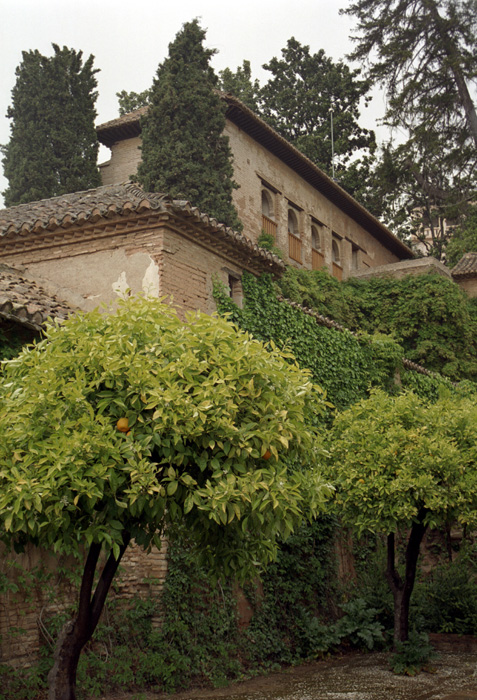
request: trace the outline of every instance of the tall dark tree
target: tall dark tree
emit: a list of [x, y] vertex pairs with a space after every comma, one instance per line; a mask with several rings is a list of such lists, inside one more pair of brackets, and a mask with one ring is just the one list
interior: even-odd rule
[[100, 176], [96, 165], [98, 145], [94, 124], [96, 115], [95, 104], [97, 97], [95, 72], [92, 55], [83, 63], [82, 52], [53, 44], [54, 54], [48, 58], [36, 51], [23, 52], [23, 60], [16, 70], [17, 80], [12, 92], [12, 103], [6, 115], [12, 120], [10, 142], [2, 148], [4, 172], [10, 184], [4, 193], [5, 205], [10, 206], [90, 188], [100, 184]]
[[368, 80], [384, 87], [388, 98], [385, 123], [400, 131], [400, 144], [394, 151], [395, 168], [403, 187], [399, 193], [404, 207], [419, 214], [414, 223], [418, 233], [425, 225], [432, 233], [427, 245], [431, 252], [440, 256], [444, 253], [446, 242], [444, 230], [434, 224], [443, 218], [457, 215], [475, 195], [477, 155], [477, 116], [470, 89], [477, 76], [476, 23], [477, 17], [475, 0], [353, 0], [345, 12], [357, 18], [356, 47], [350, 58], [368, 63]]
[[223, 133], [225, 126], [225, 105], [216, 92], [217, 78], [209, 62], [216, 51], [203, 47], [206, 34], [196, 19], [185, 24], [169, 47], [169, 56], [159, 66], [153, 84], [149, 110], [142, 126], [142, 161], [139, 167], [137, 178], [147, 191], [161, 191], [176, 197], [186, 198], [194, 205], [219, 221], [237, 229], [242, 228], [232, 201], [232, 192], [236, 186], [233, 180], [232, 156], [227, 137]]
[[[260, 105], [263, 117], [281, 134], [328, 174], [332, 175], [332, 160], [331, 113], [332, 109], [336, 180], [358, 198], [369, 173], [370, 159], [376, 147], [374, 132], [361, 127], [358, 122], [360, 114], [359, 109], [361, 100], [368, 101], [369, 82], [359, 79], [359, 71], [351, 69], [341, 61], [335, 63], [321, 50], [311, 55], [309, 46], [302, 46], [293, 36], [282, 51], [282, 59], [273, 58], [263, 67], [273, 75], [260, 93]], [[361, 159], [355, 158], [359, 154]]]

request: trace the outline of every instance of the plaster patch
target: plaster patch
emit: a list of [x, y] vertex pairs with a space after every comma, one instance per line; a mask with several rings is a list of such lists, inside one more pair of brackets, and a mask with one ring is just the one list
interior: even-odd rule
[[142, 282], [142, 289], [146, 297], [150, 297], [159, 298], [159, 269], [157, 264], [151, 259], [151, 261], [144, 275]]
[[126, 272], [124, 271], [120, 273], [119, 277], [116, 282], [113, 282], [112, 287], [114, 293], [118, 296], [124, 299], [128, 297], [130, 291], [130, 287], [127, 282], [126, 276]]

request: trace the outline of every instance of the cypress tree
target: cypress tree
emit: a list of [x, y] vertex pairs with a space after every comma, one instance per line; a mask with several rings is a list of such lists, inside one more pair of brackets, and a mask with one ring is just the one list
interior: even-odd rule
[[223, 133], [225, 126], [225, 105], [216, 92], [217, 78], [209, 62], [216, 51], [203, 47], [206, 34], [196, 19], [185, 24], [169, 47], [169, 55], [159, 66], [153, 83], [149, 110], [142, 126], [142, 162], [139, 167], [137, 179], [147, 191], [160, 191], [175, 197], [185, 198], [202, 211], [214, 217], [220, 222], [239, 230], [242, 228], [232, 201], [232, 191], [237, 186], [233, 180], [232, 156], [227, 137]]
[[16, 70], [16, 83], [12, 92], [12, 103], [6, 115], [12, 120], [10, 142], [2, 148], [4, 172], [9, 184], [4, 193], [6, 207], [94, 187], [100, 185], [100, 176], [96, 165], [98, 145], [94, 124], [96, 115], [95, 104], [97, 98], [95, 74], [97, 70], [93, 68], [94, 57], [90, 56], [83, 64], [82, 52], [53, 44], [54, 56], [46, 57], [35, 51], [23, 52], [23, 60]]

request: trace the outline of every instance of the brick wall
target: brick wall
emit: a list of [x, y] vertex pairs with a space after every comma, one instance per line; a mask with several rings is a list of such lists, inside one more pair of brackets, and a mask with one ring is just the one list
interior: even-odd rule
[[141, 159], [140, 145], [141, 141], [141, 137], [135, 137], [120, 141], [113, 145], [112, 150], [112, 158], [106, 163], [100, 165], [100, 169], [103, 185], [114, 184], [129, 181], [131, 176], [137, 172], [138, 165]]
[[[53, 643], [47, 629], [47, 619], [58, 613], [68, 611], [77, 598], [77, 588], [65, 574], [65, 570], [75, 571], [79, 563], [73, 558], [58, 557], [30, 545], [23, 554], [7, 553], [3, 550], [0, 560], [0, 579], [3, 591], [0, 595], [0, 663], [18, 667], [27, 665], [38, 658], [40, 646]], [[135, 544], [130, 545], [123, 558], [120, 569], [109, 595], [118, 595], [125, 603], [135, 596], [160, 595], [167, 571], [167, 545], [165, 541], [161, 550], [153, 549], [148, 555]], [[152, 623], [160, 624], [160, 617]]]

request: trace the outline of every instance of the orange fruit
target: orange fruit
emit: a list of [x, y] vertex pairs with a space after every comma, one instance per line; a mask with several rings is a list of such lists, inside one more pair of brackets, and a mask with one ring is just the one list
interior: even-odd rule
[[118, 420], [116, 425], [118, 430], [121, 432], [127, 433], [129, 430], [129, 424], [128, 419], [127, 417], [123, 417]]
[[271, 455], [272, 456], [271, 452], [267, 449], [263, 456], [263, 459], [266, 460], [270, 459]]

